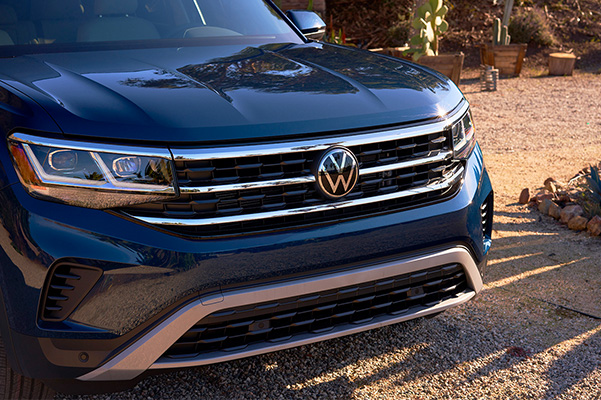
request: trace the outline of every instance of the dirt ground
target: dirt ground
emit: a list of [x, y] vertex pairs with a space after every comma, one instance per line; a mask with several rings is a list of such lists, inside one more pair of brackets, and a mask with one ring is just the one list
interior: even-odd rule
[[527, 187], [535, 194], [546, 178], [553, 177], [559, 181], [566, 182], [585, 166], [599, 164], [601, 156], [601, 77], [593, 75], [579, 75], [575, 77], [541, 77], [501, 81], [500, 91], [493, 93], [474, 91], [474, 85], [465, 85], [464, 90], [471, 104], [479, 129], [480, 141], [496, 192], [494, 243], [488, 285], [492, 287], [509, 287], [549, 302], [601, 317], [601, 238], [591, 238], [585, 233], [572, 233], [550, 218], [531, 211], [527, 207], [516, 204], [521, 189]]

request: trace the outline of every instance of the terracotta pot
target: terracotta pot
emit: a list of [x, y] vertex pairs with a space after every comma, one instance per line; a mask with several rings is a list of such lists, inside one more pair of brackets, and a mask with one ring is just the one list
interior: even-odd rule
[[527, 48], [527, 44], [495, 45], [489, 44], [482, 44], [480, 48], [481, 63], [484, 65], [490, 65], [499, 70], [499, 75], [507, 75], [518, 76], [520, 75]]

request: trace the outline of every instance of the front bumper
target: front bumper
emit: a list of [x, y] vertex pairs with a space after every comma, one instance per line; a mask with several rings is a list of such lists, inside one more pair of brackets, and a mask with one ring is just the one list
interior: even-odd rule
[[[466, 163], [464, 183], [459, 193], [445, 202], [407, 210], [330, 224], [258, 234], [205, 239], [191, 239], [156, 230], [113, 214], [40, 201], [32, 198], [17, 184], [0, 191], [4, 207], [2, 219], [8, 242], [3, 243], [0, 257], [4, 266], [0, 275], [7, 316], [6, 326], [14, 333], [13, 348], [22, 373], [41, 379], [78, 379], [88, 381], [131, 380], [145, 370], [207, 364], [276, 350], [361, 331], [437, 312], [469, 300], [482, 286], [477, 266], [485, 263], [488, 238], [483, 237], [480, 207], [492, 191], [478, 147]], [[362, 325], [341, 327], [320, 336], [296, 337], [294, 341], [277, 345], [259, 344], [235, 354], [217, 354], [174, 362], [161, 357], [165, 350], [204, 315], [249, 301], [265, 301], [294, 293], [313, 293], [322, 287], [332, 287], [437, 265], [442, 261], [462, 264], [471, 291], [432, 307], [394, 318], [383, 317]], [[38, 309], [48, 271], [63, 261], [102, 268], [104, 274], [68, 320], [61, 322], [40, 321]]]
[[[275, 351], [364, 331], [440, 312], [469, 300], [481, 290], [483, 284], [478, 268], [468, 250], [459, 246], [447, 250], [434, 253], [362, 268], [348, 272], [341, 272], [319, 277], [302, 279], [255, 288], [235, 290], [220, 296], [203, 297], [190, 303], [171, 316], [142, 337], [117, 356], [99, 368], [78, 378], [85, 381], [132, 380], [148, 369], [159, 369], [189, 367], [221, 362]], [[239, 306], [263, 302], [276, 301], [287, 297], [308, 295], [372, 281], [378, 279], [385, 279], [446, 264], [460, 264], [464, 269], [470, 289], [431, 307], [418, 307], [401, 316], [385, 315], [372, 319], [369, 323], [358, 325], [351, 324], [339, 326], [325, 334], [308, 333], [279, 344], [263, 342], [233, 353], [221, 352], [178, 360], [161, 357], [169, 347], [200, 320], [212, 313]]]

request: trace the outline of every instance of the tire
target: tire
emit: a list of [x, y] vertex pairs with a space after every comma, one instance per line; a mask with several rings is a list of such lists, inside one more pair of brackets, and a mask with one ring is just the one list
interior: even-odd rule
[[40, 381], [20, 375], [13, 370], [8, 363], [4, 343], [0, 336], [0, 399], [26, 399], [30, 400], [37, 399], [53, 399], [55, 392]]

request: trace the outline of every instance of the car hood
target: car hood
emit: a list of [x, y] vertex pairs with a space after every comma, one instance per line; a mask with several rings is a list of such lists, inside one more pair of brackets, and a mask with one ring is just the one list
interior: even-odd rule
[[294, 137], [421, 121], [442, 116], [451, 111], [461, 102], [463, 95], [450, 81], [409, 62], [380, 56], [364, 51], [319, 43], [310, 43], [302, 45], [214, 46], [83, 52], [30, 55], [0, 60], [0, 79], [24, 93], [44, 108], [67, 136], [89, 137], [122, 140], [179, 143], [216, 142]]

